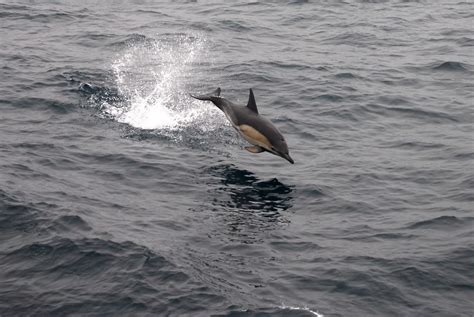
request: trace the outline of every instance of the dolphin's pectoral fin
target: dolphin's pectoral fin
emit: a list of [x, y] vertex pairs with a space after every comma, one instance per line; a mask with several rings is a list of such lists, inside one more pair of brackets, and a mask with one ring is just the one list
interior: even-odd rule
[[250, 152], [253, 153], [259, 153], [264, 152], [264, 149], [262, 147], [258, 146], [246, 146], [245, 149]]

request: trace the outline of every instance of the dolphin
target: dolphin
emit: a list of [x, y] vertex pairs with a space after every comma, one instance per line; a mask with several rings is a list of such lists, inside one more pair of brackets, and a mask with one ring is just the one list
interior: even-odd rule
[[202, 95], [195, 95], [191, 94], [191, 97], [200, 100], [213, 102], [226, 116], [233, 126], [243, 138], [253, 145], [244, 148], [251, 153], [260, 153], [265, 151], [281, 157], [287, 160], [294, 165], [294, 160], [290, 157], [287, 144], [283, 136], [271, 121], [259, 114], [252, 89], [250, 89], [249, 99], [246, 106], [239, 106], [220, 96], [221, 89], [217, 88], [213, 93]]

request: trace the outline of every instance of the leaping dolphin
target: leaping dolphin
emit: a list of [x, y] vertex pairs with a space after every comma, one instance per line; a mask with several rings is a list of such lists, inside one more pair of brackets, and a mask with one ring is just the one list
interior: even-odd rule
[[214, 92], [204, 95], [191, 95], [191, 97], [201, 100], [213, 102], [226, 116], [233, 126], [243, 138], [253, 145], [244, 148], [251, 153], [258, 153], [266, 151], [283, 158], [294, 164], [293, 160], [289, 154], [287, 143], [282, 135], [272, 122], [259, 114], [252, 89], [251, 88], [247, 106], [238, 106], [224, 98], [220, 97], [221, 88], [217, 88]]

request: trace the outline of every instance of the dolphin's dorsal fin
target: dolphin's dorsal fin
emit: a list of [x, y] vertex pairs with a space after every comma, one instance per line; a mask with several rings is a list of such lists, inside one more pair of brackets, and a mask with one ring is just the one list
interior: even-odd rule
[[257, 104], [256, 106], [256, 104], [254, 95], [252, 89], [250, 89], [249, 99], [248, 102], [247, 107], [251, 110], [257, 114], [258, 114]]

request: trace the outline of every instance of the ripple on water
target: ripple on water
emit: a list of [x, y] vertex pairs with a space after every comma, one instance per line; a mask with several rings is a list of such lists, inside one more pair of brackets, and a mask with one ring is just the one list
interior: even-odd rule
[[412, 224], [407, 227], [409, 229], [428, 229], [439, 230], [452, 229], [457, 228], [455, 229], [464, 228], [468, 228], [474, 224], [474, 217], [467, 217], [445, 216], [441, 216], [434, 218], [430, 219], [416, 222]]
[[[106, 240], [85, 238], [72, 240], [65, 238], [55, 238], [42, 242], [35, 242], [16, 249], [0, 253], [2, 275], [10, 277], [2, 285], [1, 295], [4, 300], [15, 302], [23, 301], [28, 298], [26, 306], [13, 305], [3, 311], [4, 313], [27, 314], [33, 307], [37, 314], [70, 314], [119, 312], [127, 314], [144, 312], [160, 314], [164, 312], [175, 313], [190, 311], [205, 311], [210, 303], [214, 305], [223, 300], [219, 295], [213, 295], [212, 290], [192, 281], [188, 275], [164, 257], [146, 248], [130, 242], [119, 243]], [[180, 295], [171, 297], [166, 295], [168, 291], [180, 286]], [[101, 288], [90, 287], [97, 284], [101, 284]], [[73, 298], [67, 294], [77, 294]]]

